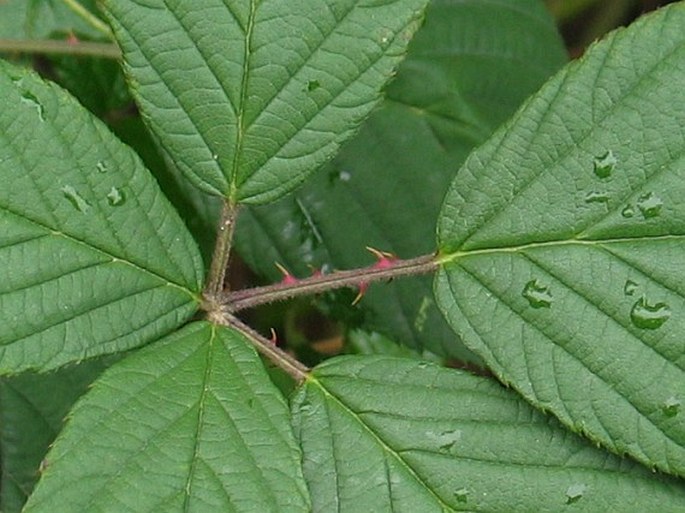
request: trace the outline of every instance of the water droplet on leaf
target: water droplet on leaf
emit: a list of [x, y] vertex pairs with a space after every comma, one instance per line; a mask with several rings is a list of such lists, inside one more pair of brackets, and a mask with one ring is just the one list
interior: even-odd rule
[[522, 292], [523, 297], [527, 299], [530, 305], [535, 308], [549, 308], [553, 300], [551, 292], [549, 291], [549, 287], [542, 285], [536, 280], [532, 280], [527, 282]]
[[435, 441], [438, 446], [438, 449], [442, 452], [452, 452], [456, 445], [461, 439], [462, 435], [462, 431], [457, 429], [458, 430], [449, 430], [441, 432], [438, 435], [434, 432], [428, 432], [427, 437]]
[[76, 190], [73, 186], [68, 185], [61, 188], [63, 195], [70, 203], [74, 208], [83, 213], [86, 213], [90, 210], [91, 206]]
[[106, 197], [110, 206], [119, 206], [124, 204], [126, 200], [124, 192], [119, 189], [115, 187], [112, 187]]
[[605, 193], [594, 191], [588, 193], [585, 197], [585, 203], [608, 203], [609, 199], [609, 194]]
[[583, 496], [586, 491], [586, 485], [582, 484], [573, 484], [567, 488], [566, 493], [566, 504], [571, 504], [576, 502], [580, 500]]
[[648, 192], [637, 199], [637, 206], [645, 219], [647, 219], [659, 216], [663, 203], [661, 199], [652, 192]]
[[681, 401], [677, 398], [675, 396], [671, 396], [665, 401], [662, 407], [663, 414], [669, 417], [675, 417], [679, 413], [681, 406]]
[[627, 296], [632, 296], [638, 288], [639, 287], [638, 283], [635, 282], [631, 280], [627, 280], [625, 283], [624, 288], [624, 294]]
[[351, 176], [350, 172], [346, 171], [340, 171], [338, 175], [339, 180], [344, 182], [348, 182], [351, 178]]
[[468, 502], [468, 491], [465, 487], [455, 491], [454, 494], [455, 500], [460, 503], [464, 503]]
[[594, 158], [594, 172], [597, 177], [604, 179], [610, 177], [618, 161], [611, 150], [609, 150], [604, 154]]
[[657, 329], [663, 325], [671, 316], [671, 309], [665, 302], [659, 302], [651, 305], [643, 295], [633, 306], [630, 313], [631, 322], [637, 327], [643, 329]]
[[635, 211], [633, 207], [630, 205], [626, 205], [621, 212], [621, 215], [625, 218], [631, 218], [635, 215]]
[[310, 80], [307, 85], [307, 91], [310, 92], [314, 91], [320, 88], [321, 86], [319, 81], [317, 80]]
[[609, 203], [609, 195], [605, 192], [591, 191], [593, 192], [588, 192], [585, 196], [585, 203]]
[[99, 173], [106, 173], [108, 169], [108, 168], [107, 164], [103, 161], [98, 161], [96, 165], [96, 168]]
[[37, 110], [40, 120], [41, 121], [45, 121], [43, 105], [39, 101], [37, 97], [28, 91], [24, 91], [22, 94], [21, 102], [26, 105]]

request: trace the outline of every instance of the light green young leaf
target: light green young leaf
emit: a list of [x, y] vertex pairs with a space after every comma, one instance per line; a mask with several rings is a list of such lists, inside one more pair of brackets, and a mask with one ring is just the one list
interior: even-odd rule
[[129, 357], [106, 371], [89, 394], [77, 404], [66, 427], [47, 457], [47, 468], [24, 512], [29, 513], [63, 511], [159, 513], [224, 511], [241, 512], [309, 512], [309, 501], [300, 463], [300, 455], [289, 424], [287, 404], [268, 377], [260, 360], [244, 336], [231, 330], [199, 321]]
[[[435, 251], [435, 225], [441, 202], [458, 168], [472, 149], [481, 143], [565, 62], [563, 42], [540, 0], [500, 2], [433, 0], [426, 11], [425, 23], [415, 36], [394, 80], [389, 84], [382, 106], [364, 123], [357, 136], [348, 142], [334, 160], [296, 192], [274, 204], [244, 209], [239, 219], [235, 245], [252, 268], [272, 280], [281, 279], [273, 262], [278, 261], [300, 277], [310, 273], [310, 266], [344, 269], [369, 265], [374, 259], [364, 247], [372, 246], [406, 258]], [[364, 327], [390, 335], [394, 340], [420, 351], [424, 349], [462, 359], [476, 358], [459, 341], [434, 304], [431, 277], [413, 277], [371, 287], [358, 307], [364, 312]], [[354, 293], [341, 302], [349, 305]]]
[[491, 380], [413, 360], [367, 356], [337, 358], [318, 367], [296, 396], [292, 405], [294, 426], [304, 453], [304, 472], [311, 493], [314, 512], [402, 511], [427, 513], [461, 511], [499, 513], [557, 513], [566, 510], [591, 513], [603, 511], [653, 511], [680, 513], [685, 505], [685, 488], [676, 479], [664, 478], [635, 463], [608, 454], [562, 428], [554, 419], [540, 414], [515, 395]]
[[647, 465], [685, 476], [685, 271], [685, 202], [685, 4], [680, 2], [638, 21], [631, 28], [615, 32], [553, 78], [507, 125], [466, 161], [445, 201], [438, 227], [443, 266], [436, 280], [436, 296], [446, 317], [467, 346], [480, 355], [492, 370], [537, 407], [551, 411], [566, 425], [617, 452], [629, 454]]
[[0, 295], [0, 373], [32, 369], [45, 370], [76, 360], [126, 350], [154, 339], [182, 324], [198, 307], [203, 269], [199, 252], [189, 233], [137, 156], [59, 87], [43, 82], [37, 75], [0, 62], [0, 96], [4, 103], [0, 115]]
[[426, 0], [183, 0], [171, 3], [160, 0], [107, 0], [104, 7], [120, 44], [134, 93], [161, 145], [181, 170], [200, 188], [241, 202], [266, 203], [294, 188], [336, 152], [342, 141], [349, 137], [379, 99], [381, 86], [390, 78], [418, 24]]

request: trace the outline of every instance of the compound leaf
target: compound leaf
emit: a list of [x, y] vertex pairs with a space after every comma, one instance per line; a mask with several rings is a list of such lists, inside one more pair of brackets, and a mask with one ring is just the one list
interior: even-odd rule
[[210, 511], [261, 512], [309, 512], [308, 496], [301, 469], [300, 456], [289, 424], [287, 404], [267, 375], [259, 358], [243, 335], [229, 329], [198, 321], [114, 365], [95, 384], [92, 390], [73, 409], [66, 427], [46, 459], [46, 469], [24, 512], [31, 513], [62, 511], [114, 512], [203, 512]]
[[118, 141], [108, 130], [58, 87], [44, 82], [33, 73], [0, 62], [0, 95], [4, 105], [0, 115], [0, 262], [0, 373], [15, 372], [28, 369], [46, 370], [76, 360], [130, 349], [156, 338], [182, 324], [198, 307], [203, 270], [199, 251], [187, 230], [135, 153]]
[[[523, 100], [566, 62], [562, 41], [543, 4], [536, 0], [500, 2], [433, 0], [427, 9], [425, 23], [412, 41], [395, 79], [388, 86], [383, 104], [363, 125], [358, 135], [344, 146], [333, 162], [295, 193], [272, 205], [246, 208], [241, 214], [236, 235], [237, 248], [252, 267], [273, 281], [281, 278], [273, 263], [279, 262], [301, 277], [311, 272], [310, 266], [343, 269], [368, 265], [373, 258], [364, 248], [369, 245], [406, 258], [435, 250], [434, 228], [442, 200], [460, 164], [475, 146], [485, 141], [495, 128], [515, 111]], [[386, 333], [401, 344], [463, 359], [472, 359], [442, 317], [434, 301], [429, 277], [418, 277], [371, 287], [361, 302], [364, 327]], [[355, 293], [341, 300], [347, 308]]]
[[179, 0], [105, 1], [105, 8], [123, 52], [126, 68], [131, 80], [133, 92], [165, 151], [186, 175], [204, 190], [243, 202], [269, 202], [293, 188], [336, 152], [341, 142], [349, 137], [379, 99], [381, 86], [390, 78], [418, 24], [426, 0], [228, 0]]
[[685, 489], [677, 479], [660, 477], [638, 464], [606, 453], [561, 427], [555, 419], [537, 412], [514, 394], [488, 379], [410, 359], [366, 356], [336, 358], [318, 367], [293, 400], [293, 423], [304, 454], [304, 471], [311, 493], [314, 512], [402, 511], [427, 513], [453, 511], [500, 513], [558, 513], [571, 504], [574, 511], [593, 513], [600, 511], [648, 511], [679, 512], [685, 504]]
[[450, 323], [469, 348], [481, 356], [498, 376], [538, 407], [553, 412], [564, 424], [619, 453], [627, 453], [653, 468], [685, 476], [685, 279], [682, 264], [685, 247], [685, 99], [683, 84], [685, 76], [685, 5], [681, 2], [645, 17], [626, 30], [618, 30], [548, 82], [505, 127], [466, 161], [446, 198], [439, 223], [439, 242], [443, 264], [436, 280], [436, 297]]

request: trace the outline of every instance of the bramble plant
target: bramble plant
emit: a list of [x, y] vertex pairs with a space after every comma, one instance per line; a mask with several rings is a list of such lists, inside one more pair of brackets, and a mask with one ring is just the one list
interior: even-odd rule
[[[1, 510], [30, 512], [293, 511], [682, 512], [685, 508], [685, 201], [685, 2], [676, 2], [610, 34], [569, 65], [554, 24], [541, 3], [425, 0], [104, 0], [103, 20], [77, 2], [65, 2], [89, 39], [114, 37], [120, 49], [126, 81], [163, 161], [143, 133], [129, 125], [118, 130], [156, 170], [154, 178], [138, 155], [60, 86], [15, 63], [0, 62], [0, 371]], [[243, 311], [282, 300], [314, 295], [319, 309], [341, 321], [352, 353], [312, 363], [249, 326]], [[100, 94], [109, 106], [125, 105], [129, 95], [109, 61], [97, 61]], [[38, 51], [71, 51], [111, 58], [120, 54], [111, 44], [75, 40], [38, 44]], [[66, 64], [52, 74], [92, 110], [102, 109], [81, 76]], [[227, 274], [236, 253], [271, 285], [232, 289]], [[485, 369], [477, 374], [439, 364], [457, 359]], [[80, 395], [49, 452], [44, 453], [66, 410]], [[2, 9], [30, 9], [11, 2]]]

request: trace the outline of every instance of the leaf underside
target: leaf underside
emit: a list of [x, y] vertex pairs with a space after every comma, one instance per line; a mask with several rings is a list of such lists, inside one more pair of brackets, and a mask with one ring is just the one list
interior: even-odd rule
[[202, 277], [202, 263], [196, 246], [181, 221], [135, 154], [112, 136], [107, 129], [58, 87], [44, 82], [34, 74], [0, 62], [0, 96], [6, 101], [0, 115], [0, 259], [3, 263], [0, 273], [0, 372], [17, 372], [28, 369], [45, 370], [76, 360], [129, 349], [156, 338], [181, 324], [196, 310]]
[[649, 511], [678, 512], [685, 504], [685, 490], [676, 479], [659, 477], [637, 463], [612, 456], [566, 430], [553, 419], [538, 412], [493, 381], [425, 363], [400, 358], [364, 356], [336, 358], [318, 367], [296, 396], [292, 404], [294, 428], [304, 454], [304, 471], [311, 493], [314, 512], [404, 511], [424, 513], [454, 511], [517, 513], [556, 513], [569, 510], [593, 513], [600, 511]]
[[305, 512], [309, 510], [307, 493], [300, 464], [300, 456], [289, 425], [287, 404], [268, 377], [259, 358], [245, 338], [235, 331], [199, 321], [121, 361], [105, 372], [88, 395], [71, 411], [69, 423], [46, 458], [47, 469], [24, 511], [34, 513], [60, 510], [98, 512], [204, 512], [208, 511], [245, 512]]
[[380, 88], [391, 76], [420, 20], [421, 12], [428, 0], [298, 0], [244, 1], [200, 0], [105, 1], [105, 8], [123, 52], [126, 69], [139, 104], [162, 147], [182, 171], [201, 189], [241, 202], [266, 203], [293, 189], [332, 155], [370, 111], [380, 97]]
[[[343, 147], [340, 154], [301, 189], [273, 205], [245, 208], [240, 215], [235, 245], [251, 267], [271, 280], [281, 279], [273, 263], [278, 261], [300, 277], [311, 273], [309, 266], [345, 269], [369, 265], [373, 258], [364, 247], [371, 246], [406, 258], [435, 251], [434, 228], [442, 200], [457, 168], [471, 152], [566, 60], [560, 36], [543, 5], [536, 0], [496, 3], [477, 1], [432, 0], [426, 12], [425, 23], [412, 41], [395, 79], [389, 84], [382, 106], [364, 123], [358, 135]], [[365, 314], [363, 327], [384, 332], [405, 345], [463, 359], [474, 359], [473, 354], [465, 350], [441, 315], [433, 299], [430, 277], [413, 277], [370, 287], [359, 306]], [[349, 306], [351, 297], [342, 300]]]
[[685, 315], [685, 274], [681, 268], [685, 251], [685, 100], [682, 86], [685, 75], [685, 4], [679, 3], [640, 20], [627, 30], [617, 31], [555, 77], [506, 126], [468, 159], [447, 195], [438, 224], [443, 265], [435, 284], [437, 300], [451, 325], [470, 349], [482, 357], [495, 373], [537, 407], [553, 412], [564, 424], [619, 453], [627, 453], [653, 468], [685, 476]]

